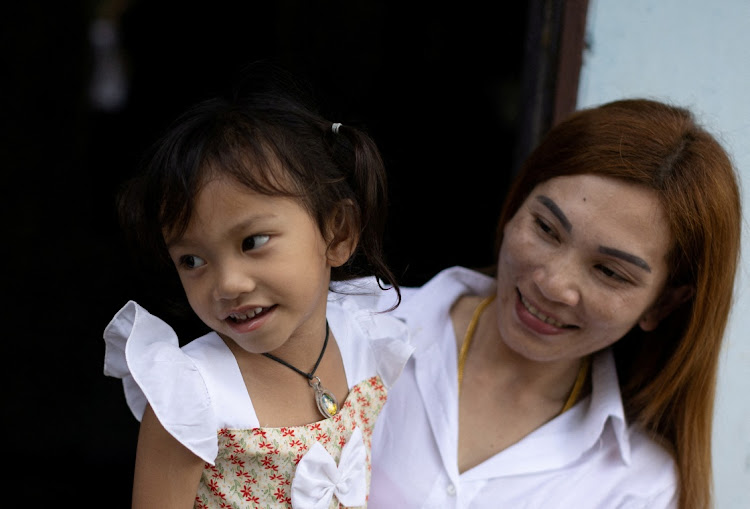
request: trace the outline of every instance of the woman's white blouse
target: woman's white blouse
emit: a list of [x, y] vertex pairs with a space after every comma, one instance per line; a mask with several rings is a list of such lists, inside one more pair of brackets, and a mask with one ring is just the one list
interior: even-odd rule
[[403, 288], [403, 302], [393, 314], [407, 321], [416, 350], [398, 381], [389, 392], [389, 398], [376, 424], [373, 439], [372, 473], [369, 509], [450, 508], [531, 508], [600, 509], [627, 508], [673, 508], [677, 505], [678, 483], [675, 464], [668, 452], [635, 426], [626, 424], [612, 352], [606, 350], [596, 355], [592, 364], [592, 393], [580, 401], [570, 410], [539, 428], [515, 444], [460, 475], [457, 466], [458, 423], [457, 360], [454, 334], [449, 313], [451, 305], [462, 294], [488, 295], [495, 291], [494, 279], [462, 267], [453, 267], [440, 273], [421, 288]]

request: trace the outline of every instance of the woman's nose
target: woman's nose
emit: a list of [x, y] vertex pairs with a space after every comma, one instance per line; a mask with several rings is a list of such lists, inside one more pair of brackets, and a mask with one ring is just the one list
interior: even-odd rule
[[548, 261], [536, 270], [534, 274], [534, 281], [543, 296], [551, 302], [561, 303], [570, 306], [575, 306], [581, 301], [581, 287], [583, 275], [579, 269], [578, 265], [573, 256], [560, 256]]

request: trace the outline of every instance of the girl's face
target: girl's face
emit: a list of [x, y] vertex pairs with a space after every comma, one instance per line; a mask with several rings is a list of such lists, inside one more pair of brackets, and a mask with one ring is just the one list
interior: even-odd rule
[[668, 271], [666, 257], [670, 244], [670, 232], [658, 197], [652, 190], [616, 179], [593, 175], [575, 175], [555, 178], [537, 185], [504, 229], [504, 237], [498, 260], [497, 323], [502, 339], [512, 350], [532, 360], [543, 361], [577, 358], [613, 344], [639, 322], [646, 330], [655, 327], [653, 317], [658, 315], [656, 302], [664, 287]]
[[261, 353], [275, 350], [292, 338], [314, 338], [318, 346], [325, 330], [325, 315], [331, 263], [325, 240], [316, 223], [298, 202], [290, 198], [261, 195], [239, 185], [224, 176], [208, 182], [199, 193], [187, 231], [178, 239], [166, 238], [170, 256], [176, 267], [190, 305], [201, 320], [225, 339], [230, 339], [249, 353]]

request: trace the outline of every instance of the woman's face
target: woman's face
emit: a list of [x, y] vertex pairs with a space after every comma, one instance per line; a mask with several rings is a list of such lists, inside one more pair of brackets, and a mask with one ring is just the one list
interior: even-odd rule
[[652, 190], [617, 179], [593, 175], [575, 175], [555, 178], [537, 185], [505, 228], [498, 261], [498, 327], [504, 342], [513, 350], [530, 359], [541, 361], [576, 358], [609, 346], [625, 335], [635, 325], [653, 323], [645, 318], [654, 314], [655, 304], [663, 289], [668, 273], [666, 258], [671, 238], [664, 212], [657, 196]]

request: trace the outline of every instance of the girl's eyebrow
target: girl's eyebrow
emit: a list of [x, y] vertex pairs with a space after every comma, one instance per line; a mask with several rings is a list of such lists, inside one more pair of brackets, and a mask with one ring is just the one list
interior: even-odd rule
[[176, 247], [179, 247], [186, 243], [182, 237], [178, 238], [173, 238], [167, 241], [165, 238], [165, 243], [167, 250], [170, 250]]
[[544, 195], [540, 195], [536, 197], [537, 202], [538, 201], [549, 209], [551, 213], [555, 215], [560, 222], [564, 229], [568, 232], [572, 232], [572, 225], [568, 219], [562, 211], [552, 199]]
[[623, 260], [633, 264], [641, 268], [650, 273], [651, 272], [651, 268], [646, 261], [641, 258], [637, 256], [617, 249], [604, 246], [599, 246], [599, 252], [609, 255], [617, 257]]
[[[256, 223], [266, 220], [271, 220], [278, 217], [277, 213], [270, 212], [250, 216], [242, 220], [231, 226], [228, 230], [228, 234], [232, 235], [236, 235], [244, 230], [246, 230], [254, 227]], [[183, 236], [182, 237], [173, 239], [165, 242], [167, 249], [191, 244], [192, 240], [193, 239]]]
[[249, 229], [257, 228], [259, 223], [263, 224], [263, 221], [268, 221], [277, 219], [279, 215], [275, 212], [266, 212], [262, 213], [254, 213], [240, 220], [228, 229], [229, 234], [234, 235], [241, 233]]

